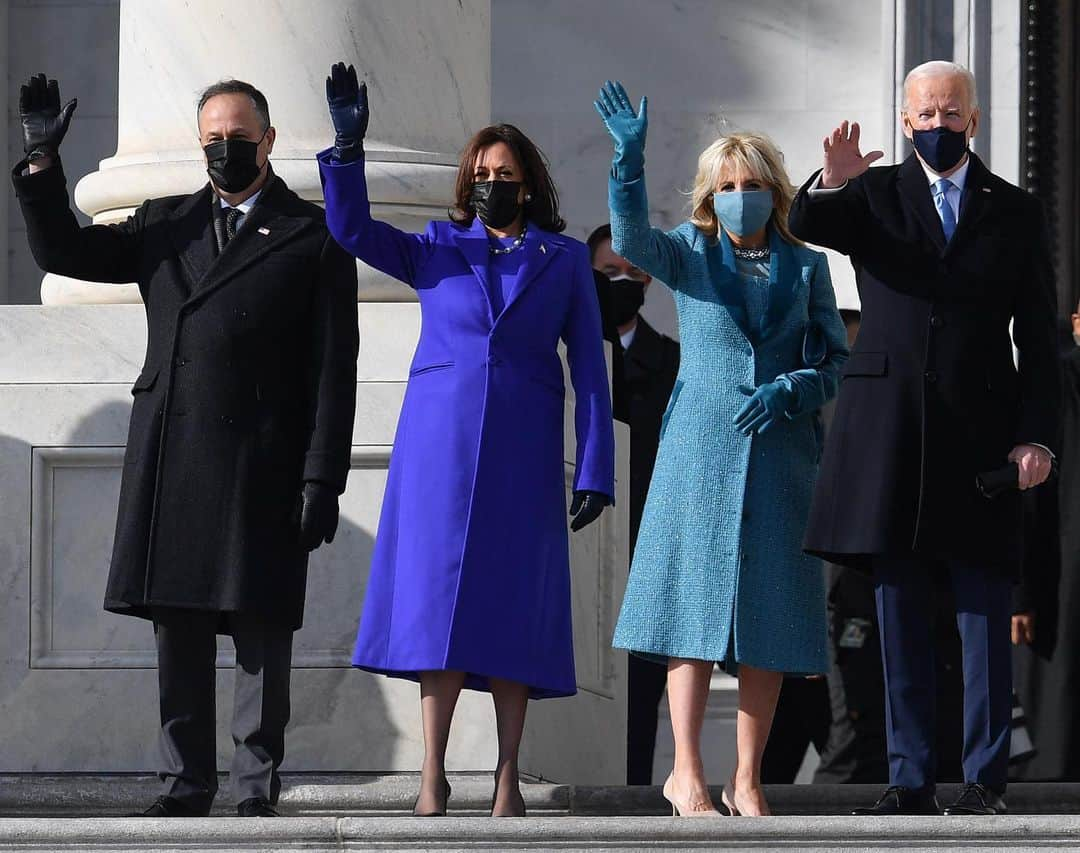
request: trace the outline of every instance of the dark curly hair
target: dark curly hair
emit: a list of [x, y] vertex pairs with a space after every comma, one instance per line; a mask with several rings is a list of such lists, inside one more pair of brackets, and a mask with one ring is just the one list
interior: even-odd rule
[[567, 226], [559, 211], [559, 196], [549, 173], [547, 159], [537, 146], [515, 126], [508, 124], [497, 124], [480, 129], [468, 142], [463, 151], [455, 184], [455, 204], [447, 211], [451, 220], [461, 224], [471, 224], [476, 214], [469, 200], [475, 180], [474, 175], [476, 161], [481, 150], [500, 141], [507, 145], [522, 168], [525, 184], [531, 197], [524, 205], [525, 218], [547, 232], [562, 232]]

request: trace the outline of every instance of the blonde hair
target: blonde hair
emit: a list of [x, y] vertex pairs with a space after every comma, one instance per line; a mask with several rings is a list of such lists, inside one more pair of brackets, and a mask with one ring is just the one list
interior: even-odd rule
[[804, 245], [790, 231], [787, 221], [796, 189], [791, 183], [783, 163], [783, 155], [773, 141], [761, 132], [738, 132], [721, 137], [706, 148], [699, 157], [697, 173], [691, 195], [691, 221], [706, 237], [715, 238], [718, 234], [719, 226], [713, 205], [713, 194], [716, 190], [722, 172], [727, 169], [733, 174], [756, 178], [773, 190], [774, 206], [770, 221], [784, 240], [795, 245]]

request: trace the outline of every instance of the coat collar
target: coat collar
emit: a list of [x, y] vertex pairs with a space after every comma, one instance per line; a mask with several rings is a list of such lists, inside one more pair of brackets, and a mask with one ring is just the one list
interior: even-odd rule
[[974, 153], [969, 153], [969, 168], [961, 197], [960, 212], [956, 230], [946, 249], [946, 253], [950, 252], [956, 244], [966, 239], [977, 227], [988, 211], [992, 202], [991, 173]]
[[988, 210], [988, 201], [991, 194], [990, 172], [974, 153], [969, 152], [969, 165], [960, 204], [960, 213], [953, 237], [946, 245], [941, 219], [934, 205], [931, 191], [926, 174], [916, 154], [911, 154], [899, 167], [898, 184], [902, 198], [921, 223], [925, 234], [929, 237], [938, 253], [942, 255], [946, 254], [977, 226]]
[[521, 297], [525, 291], [543, 271], [551, 260], [564, 246], [562, 240], [530, 223], [527, 228], [525, 240], [521, 250], [523, 257], [517, 276], [501, 313], [496, 317], [492, 306], [488, 273], [490, 256], [488, 235], [483, 223], [475, 216], [470, 226], [459, 225], [451, 230], [452, 237], [468, 263], [481, 287], [488, 309], [490, 321], [493, 327]]
[[793, 247], [770, 225], [768, 229], [770, 251], [769, 300], [767, 309], [756, 328], [752, 328], [746, 311], [743, 285], [738, 276], [733, 244], [721, 227], [718, 232], [718, 240], [707, 248], [707, 261], [711, 279], [721, 301], [746, 338], [751, 341], [764, 340], [772, 334], [789, 311], [802, 280], [800, 267]]
[[628, 374], [634, 372], [631, 368], [639, 368], [641, 373], [653, 373], [662, 366], [664, 350], [662, 337], [639, 313], [633, 339], [629, 346], [624, 352], [625, 363]]
[[[900, 166], [898, 172], [898, 186], [902, 199], [921, 224], [925, 235], [930, 239], [938, 253], [944, 253], [946, 245], [941, 219], [934, 205], [931, 191], [925, 173], [916, 154], [912, 153]], [[965, 188], [970, 187], [972, 177], [970, 171]]]
[[250, 266], [297, 235], [310, 221], [310, 217], [300, 215], [293, 203], [296, 197], [278, 176], [271, 175], [256, 204], [247, 215], [241, 227], [222, 253], [215, 260], [216, 250], [211, 207], [217, 200], [209, 184], [181, 204], [173, 214], [170, 236], [192, 284], [192, 294], [188, 301], [201, 300], [227, 283]]

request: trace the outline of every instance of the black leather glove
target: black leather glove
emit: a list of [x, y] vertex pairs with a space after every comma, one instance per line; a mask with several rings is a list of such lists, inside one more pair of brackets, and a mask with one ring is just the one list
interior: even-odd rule
[[58, 84], [56, 80], [48, 80], [43, 73], [32, 77], [21, 87], [19, 109], [22, 127], [24, 152], [32, 159], [37, 158], [30, 155], [55, 156], [67, 130], [78, 100], [73, 99], [61, 108]]
[[302, 495], [302, 505], [300, 517], [300, 540], [304, 548], [310, 552], [318, 548], [324, 541], [329, 544], [333, 541], [338, 526], [339, 514], [338, 494], [323, 482], [311, 481], [305, 484]]
[[577, 532], [597, 519], [609, 502], [608, 496], [600, 492], [584, 490], [574, 492], [569, 514], [574, 517], [571, 526], [571, 531]]
[[350, 162], [363, 156], [363, 139], [366, 133], [369, 117], [366, 83], [359, 83], [355, 69], [351, 64], [347, 69], [343, 62], [332, 65], [331, 74], [326, 80], [326, 93], [331, 119], [336, 132], [333, 157], [340, 162]]

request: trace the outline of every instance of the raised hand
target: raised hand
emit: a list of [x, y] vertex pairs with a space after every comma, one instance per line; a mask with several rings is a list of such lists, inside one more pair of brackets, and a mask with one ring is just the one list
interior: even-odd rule
[[331, 73], [326, 80], [326, 95], [330, 114], [335, 130], [334, 158], [341, 162], [349, 162], [363, 156], [363, 140], [368, 126], [369, 112], [366, 83], [359, 83], [354, 66], [350, 64], [347, 68], [343, 62], [332, 66]]
[[61, 108], [58, 84], [56, 80], [48, 80], [43, 73], [32, 77], [21, 87], [19, 109], [23, 135], [23, 146], [25, 154], [50, 157], [56, 155], [60, 144], [67, 130], [78, 100], [73, 99]]
[[643, 97], [636, 113], [622, 84], [618, 82], [607, 81], [601, 89], [598, 98], [594, 104], [615, 144], [615, 156], [613, 166], [615, 177], [621, 181], [630, 181], [639, 178], [644, 168], [644, 152], [647, 130], [647, 98]]
[[573, 518], [571, 525], [571, 531], [577, 532], [597, 519], [601, 514], [605, 506], [609, 504], [608, 496], [599, 492], [587, 490], [574, 491], [570, 509], [570, 513]]
[[859, 150], [860, 128], [859, 123], [852, 123], [849, 130], [849, 123], [845, 119], [840, 126], [834, 130], [831, 136], [824, 139], [824, 164], [820, 186], [824, 188], [833, 188], [841, 186], [848, 180], [856, 177], [867, 171], [872, 163], [884, 156], [884, 151], [873, 150], [864, 156]]

